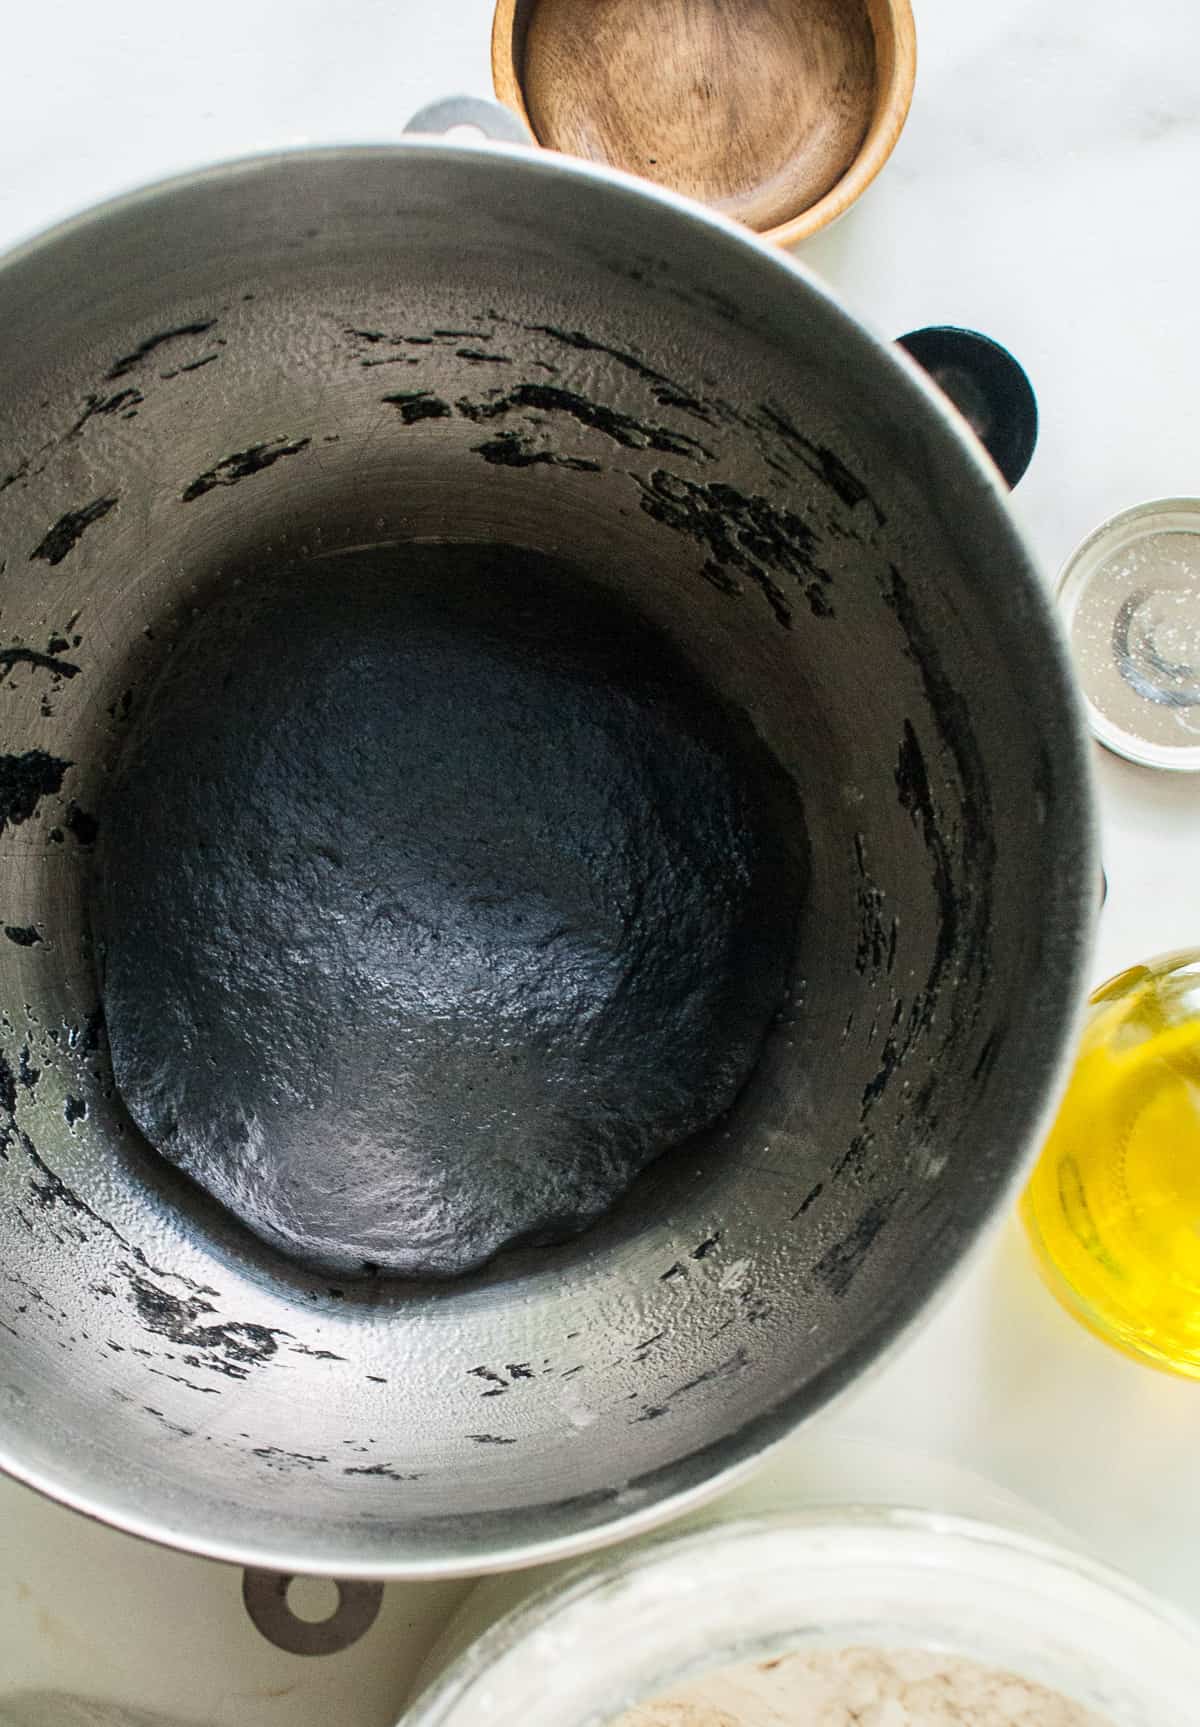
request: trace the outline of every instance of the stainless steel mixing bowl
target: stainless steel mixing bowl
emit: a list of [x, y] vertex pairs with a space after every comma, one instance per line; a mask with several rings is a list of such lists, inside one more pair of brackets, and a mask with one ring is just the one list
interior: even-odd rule
[[[790, 260], [673, 196], [547, 154], [418, 142], [241, 162], [129, 197], [39, 238], [0, 267], [0, 916], [0, 1465], [65, 1502], [158, 1541], [263, 1566], [385, 1578], [487, 1569], [576, 1550], [651, 1523], [709, 1490], [855, 1377], [924, 1307], [1013, 1185], [1054, 1089], [1082, 983], [1095, 880], [1084, 747], [1073, 693], [1046, 602], [993, 470], [933, 387]], [[568, 1246], [517, 1253], [454, 1286], [329, 1286], [272, 1257], [145, 1148], [113, 1095], [85, 909], [93, 844], [122, 731], [173, 632], [207, 587], [260, 558], [411, 538], [509, 540], [572, 558], [670, 633], [723, 697], [748, 714], [793, 778], [807, 809], [813, 869], [789, 1003], [750, 1087], [722, 1127], [652, 1168], [610, 1220]]]

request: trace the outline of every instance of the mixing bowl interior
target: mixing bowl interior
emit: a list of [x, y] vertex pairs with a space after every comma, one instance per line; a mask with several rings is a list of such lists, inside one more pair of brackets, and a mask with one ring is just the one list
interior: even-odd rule
[[[1073, 703], [1045, 605], [994, 478], [926, 387], [790, 264], [675, 200], [587, 170], [508, 152], [413, 145], [246, 163], [133, 198], [38, 241], [0, 270], [0, 709], [3, 713], [0, 986], [0, 1464], [73, 1504], [180, 1546], [269, 1565], [382, 1575], [484, 1567], [595, 1540], [654, 1515], [747, 1458], [850, 1379], [920, 1310], [1016, 1175], [1058, 1069], [1083, 965], [1092, 878], [1086, 776]], [[256, 1242], [147, 1150], [114, 1096], [86, 910], [97, 826], [124, 730], [176, 633], [212, 590], [271, 561], [411, 540], [498, 542], [543, 552], [623, 598], [766, 743], [791, 787], [789, 845], [804, 858], [791, 991], [753, 1078], [727, 1120], [651, 1168], [609, 1219], [568, 1245], [514, 1252], [453, 1285], [339, 1284], [304, 1274]]]

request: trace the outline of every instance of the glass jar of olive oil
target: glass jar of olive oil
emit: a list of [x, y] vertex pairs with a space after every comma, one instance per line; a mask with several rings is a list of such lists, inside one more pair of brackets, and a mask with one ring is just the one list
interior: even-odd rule
[[1063, 1104], [1021, 1205], [1024, 1219], [1050, 1287], [1079, 1318], [1108, 1342], [1164, 1368], [1200, 1379], [1200, 952], [1199, 948], [1168, 954], [1120, 973], [1094, 993], [1075, 1068]]

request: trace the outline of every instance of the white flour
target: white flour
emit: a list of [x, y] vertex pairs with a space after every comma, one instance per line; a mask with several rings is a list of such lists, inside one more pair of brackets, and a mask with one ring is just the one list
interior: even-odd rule
[[934, 1653], [853, 1648], [839, 1651], [799, 1654], [710, 1674], [659, 1701], [630, 1710], [611, 1727], [1110, 1727], [1110, 1723], [1053, 1691], [967, 1660]]

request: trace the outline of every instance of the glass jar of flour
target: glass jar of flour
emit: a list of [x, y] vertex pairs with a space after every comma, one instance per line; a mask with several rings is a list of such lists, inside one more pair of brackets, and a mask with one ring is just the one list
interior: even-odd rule
[[[1035, 1532], [1037, 1516], [970, 1476], [867, 1446], [840, 1444], [812, 1468], [821, 1491], [781, 1493], [770, 1472], [668, 1534], [619, 1549], [599, 1559], [479, 1584], [428, 1662], [403, 1727], [813, 1727], [936, 1727], [969, 1720], [973, 1727], [1194, 1727], [1200, 1684], [1200, 1631], [1124, 1579]], [[971, 1516], [895, 1508], [901, 1502], [952, 1505]]]

